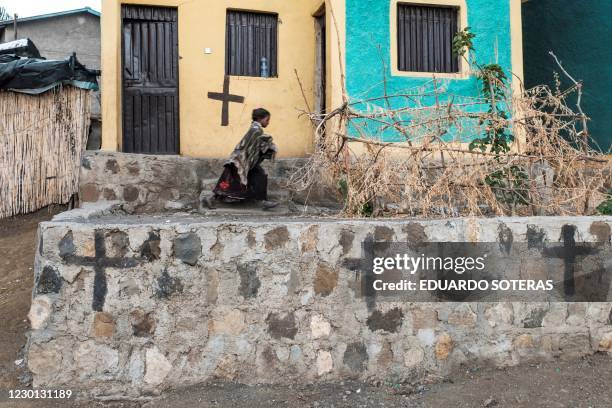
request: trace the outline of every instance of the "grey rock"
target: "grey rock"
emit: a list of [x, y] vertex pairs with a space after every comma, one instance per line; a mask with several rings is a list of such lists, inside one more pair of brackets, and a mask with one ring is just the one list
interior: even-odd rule
[[198, 260], [202, 254], [202, 245], [199, 236], [194, 233], [185, 233], [187, 234], [182, 234], [177, 237], [174, 242], [174, 252], [175, 256], [188, 265], [194, 266], [197, 264]]
[[68, 231], [65, 235], [60, 241], [58, 245], [59, 249], [59, 254], [62, 259], [68, 256], [73, 256], [76, 252], [76, 248], [74, 244], [73, 235], [72, 231]]
[[38, 279], [36, 287], [36, 294], [42, 294], [59, 293], [62, 286], [62, 281], [58, 270], [53, 267], [49, 266], [45, 266], [42, 271]]
[[366, 322], [371, 331], [375, 332], [379, 330], [388, 332], [389, 333], [395, 333], [401, 325], [403, 317], [403, 312], [398, 308], [394, 308], [385, 313], [378, 310], [374, 311], [368, 318]]
[[277, 339], [286, 338], [290, 339], [294, 339], [296, 335], [298, 330], [296, 326], [295, 316], [293, 312], [282, 315], [283, 314], [270, 313], [265, 321], [268, 323], [268, 331], [273, 338]]
[[348, 367], [352, 372], [357, 373], [363, 372], [365, 370], [365, 366], [368, 359], [367, 350], [366, 346], [360, 342], [355, 342], [348, 345], [346, 349], [343, 357], [343, 361], [344, 365]]
[[258, 292], [261, 285], [261, 283], [257, 275], [257, 266], [253, 262], [248, 264], [241, 264], [237, 266], [240, 277], [240, 284], [239, 291], [240, 295], [247, 299], [253, 298], [257, 297]]
[[529, 315], [523, 320], [523, 324], [524, 328], [535, 328], [542, 327], [542, 322], [547, 312], [546, 310], [539, 308], [532, 310]]
[[161, 251], [160, 246], [161, 242], [159, 232], [150, 232], [147, 239], [143, 243], [140, 249], [140, 256], [146, 259], [151, 262], [160, 258]]
[[162, 274], [157, 281], [157, 287], [156, 294], [158, 298], [166, 299], [170, 298], [174, 294], [182, 293], [183, 289], [183, 285], [180, 279], [175, 277], [171, 277], [166, 270]]

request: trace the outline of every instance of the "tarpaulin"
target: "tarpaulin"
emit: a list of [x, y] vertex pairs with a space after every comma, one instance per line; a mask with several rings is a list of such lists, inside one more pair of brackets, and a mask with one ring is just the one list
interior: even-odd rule
[[20, 57], [35, 58], [41, 58], [41, 54], [33, 42], [29, 38], [25, 38], [1, 44], [0, 45], [0, 55], [9, 54], [13, 54]]
[[78, 62], [74, 55], [65, 60], [48, 60], [32, 58], [23, 58], [10, 60], [11, 56], [5, 55], [0, 60], [0, 74], [0, 90], [8, 90], [31, 94], [39, 94], [61, 85], [70, 85], [84, 89], [98, 90], [97, 76], [101, 73], [96, 70], [90, 70]]

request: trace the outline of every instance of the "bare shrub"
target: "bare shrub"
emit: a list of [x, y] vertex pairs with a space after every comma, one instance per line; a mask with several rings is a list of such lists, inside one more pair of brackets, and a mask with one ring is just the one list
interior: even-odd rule
[[526, 90], [513, 89], [508, 80], [495, 66], [479, 67], [478, 75], [483, 84], [481, 94], [475, 97], [451, 94], [446, 80], [433, 79], [424, 86], [393, 94], [387, 94], [386, 78], [382, 82], [383, 96], [358, 99], [345, 96], [343, 104], [327, 114], [305, 112], [315, 125], [316, 148], [306, 165], [294, 173], [288, 185], [297, 190], [307, 190], [318, 182], [336, 188], [347, 216], [387, 216], [406, 215], [424, 217], [528, 215], [571, 215], [592, 214], [603, 199], [610, 182], [611, 166], [606, 156], [589, 147], [588, 119], [579, 106], [571, 108], [572, 101], [582, 96], [582, 83], [575, 82], [568, 88], [541, 86]]

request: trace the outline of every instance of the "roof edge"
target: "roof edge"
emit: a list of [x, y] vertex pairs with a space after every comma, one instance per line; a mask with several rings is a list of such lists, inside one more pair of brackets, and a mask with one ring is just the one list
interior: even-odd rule
[[[16, 23], [33, 21], [63, 16], [82, 13], [88, 13], [97, 17], [101, 17], [101, 13], [95, 10], [90, 7], [86, 7], [82, 8], [64, 11], [33, 16], [21, 18], [17, 18]], [[10, 19], [12, 20], [1, 21], [0, 26], [12, 25], [14, 23], [14, 19]]]

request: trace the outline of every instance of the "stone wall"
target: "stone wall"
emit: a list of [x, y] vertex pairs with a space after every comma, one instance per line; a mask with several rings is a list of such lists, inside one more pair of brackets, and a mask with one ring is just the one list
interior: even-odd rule
[[[198, 208], [198, 199], [202, 189], [210, 191], [222, 173], [225, 159], [201, 159], [178, 156], [163, 156], [141, 155], [110, 152], [86, 152], [82, 161], [80, 183], [80, 200], [85, 203], [110, 201], [123, 201], [125, 211], [139, 213], [163, 212]], [[265, 161], [264, 166], [269, 176], [269, 189], [273, 199], [286, 198], [285, 183], [292, 170], [301, 163], [304, 159], [281, 159], [274, 162]], [[309, 205], [334, 205], [333, 199], [334, 194], [315, 188], [307, 192]], [[294, 193], [293, 200], [301, 204], [306, 198]]]
[[180, 387], [216, 379], [246, 383], [302, 383], [348, 379], [397, 382], [419, 380], [427, 376], [442, 376], [461, 364], [506, 366], [558, 358], [573, 358], [597, 352], [612, 352], [612, 303], [415, 303], [381, 302], [369, 304], [360, 296], [359, 274], [350, 269], [350, 260], [361, 257], [361, 243], [368, 237], [377, 241], [496, 241], [503, 230], [506, 242], [525, 242], [535, 229], [543, 241], [559, 242], [563, 225], [575, 225], [575, 242], [596, 241], [609, 245], [611, 218], [526, 218], [427, 220], [380, 220], [376, 221], [281, 219], [223, 222], [203, 218], [173, 217], [104, 217], [99, 219], [82, 209], [40, 225], [29, 339], [25, 356], [36, 387], [77, 388], [100, 397], [140, 397], [158, 393], [170, 387]]

